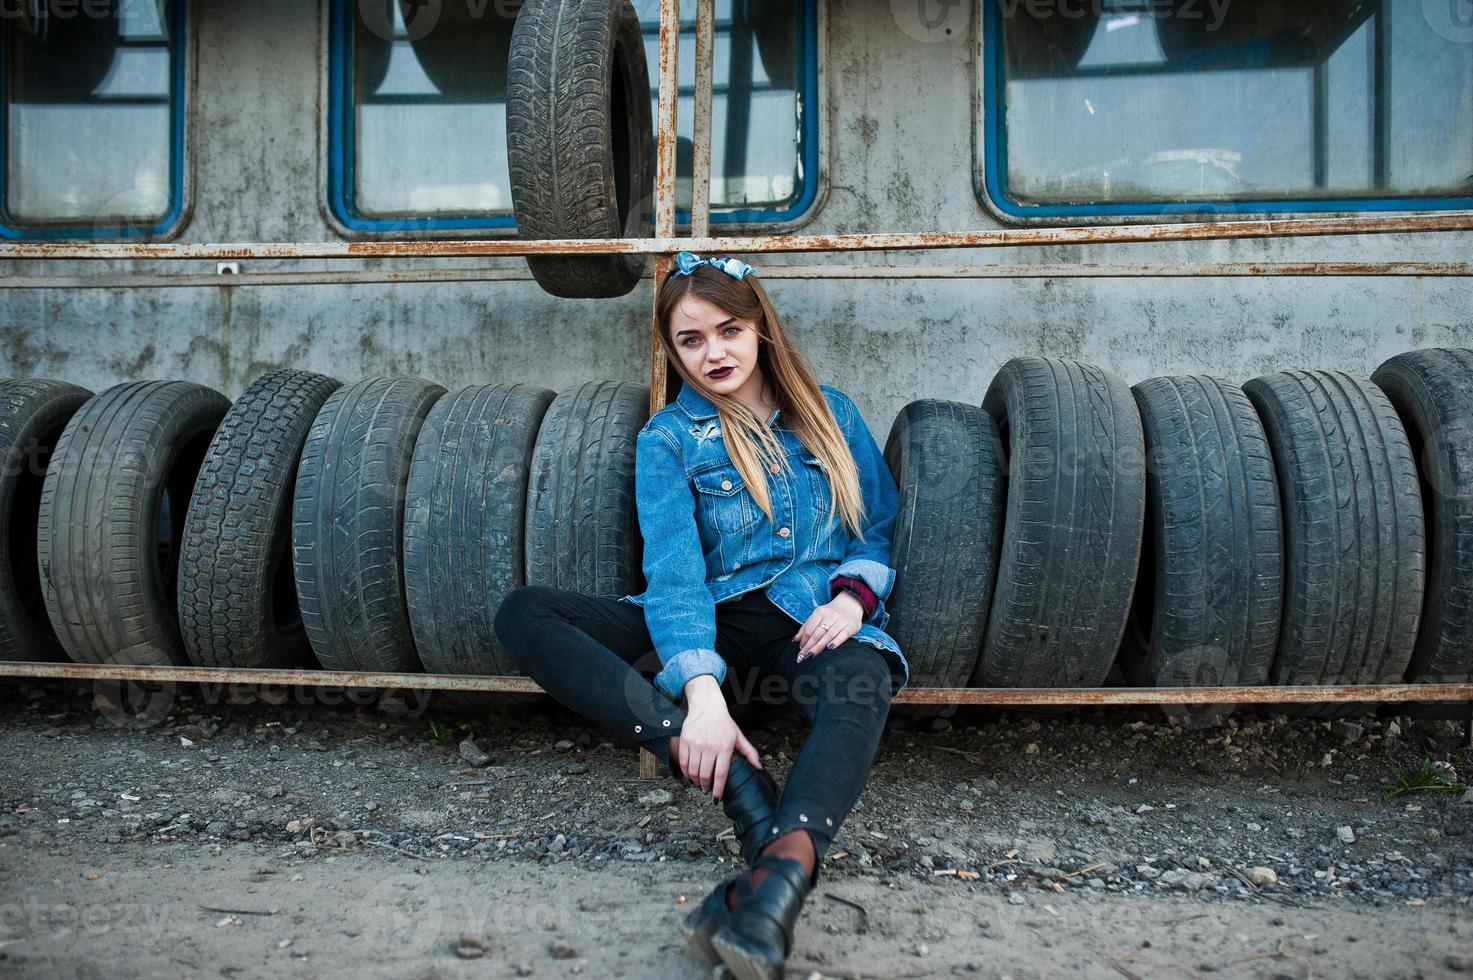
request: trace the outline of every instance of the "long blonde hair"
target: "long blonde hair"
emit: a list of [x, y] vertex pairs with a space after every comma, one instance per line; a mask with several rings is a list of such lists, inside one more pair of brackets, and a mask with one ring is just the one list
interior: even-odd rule
[[712, 402], [717, 411], [727, 452], [760, 509], [773, 521], [766, 467], [775, 462], [792, 472], [781, 446], [765, 422], [737, 398], [712, 391], [701, 381], [688, 373], [670, 336], [671, 313], [683, 297], [689, 294], [703, 298], [729, 314], [754, 324], [759, 338], [757, 362], [776, 399], [780, 412], [801, 443], [823, 463], [831, 491], [830, 519], [838, 512], [853, 534], [863, 540], [864, 507], [855, 461], [840, 427], [803, 355], [796, 349], [758, 279], [753, 273], [739, 280], [718, 269], [705, 264], [684, 275], [667, 275], [659, 287], [655, 307], [661, 342], [668, 362], [685, 381]]

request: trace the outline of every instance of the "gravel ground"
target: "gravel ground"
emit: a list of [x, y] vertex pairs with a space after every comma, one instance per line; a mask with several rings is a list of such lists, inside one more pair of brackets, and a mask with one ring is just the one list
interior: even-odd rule
[[[277, 976], [283, 973], [383, 976], [705, 976], [672, 931], [677, 918], [737, 862], [726, 818], [693, 788], [637, 778], [636, 756], [547, 701], [491, 702], [422, 693], [186, 686], [149, 694], [111, 684], [3, 684], [0, 699], [0, 974], [22, 976]], [[805, 910], [789, 975], [857, 976], [1422, 977], [1473, 973], [1473, 792], [1459, 786], [1473, 768], [1458, 722], [1383, 716], [1325, 720], [1239, 714], [1224, 721], [1174, 720], [1158, 711], [1012, 716], [976, 709], [943, 720], [894, 715], [865, 793], [830, 853], [823, 880]], [[803, 740], [803, 723], [781, 708], [757, 708], [740, 719], [778, 777]], [[1456, 790], [1388, 795], [1384, 787], [1420, 769]]]

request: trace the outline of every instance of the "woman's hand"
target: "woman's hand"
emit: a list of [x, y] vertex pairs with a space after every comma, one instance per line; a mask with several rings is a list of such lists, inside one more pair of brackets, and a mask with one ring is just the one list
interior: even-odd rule
[[823, 650], [837, 647], [857, 633], [862, 625], [864, 609], [858, 598], [847, 592], [841, 592], [830, 601], [816, 608], [794, 637], [801, 645], [796, 659], [800, 662]]
[[756, 768], [762, 768], [759, 754], [731, 718], [719, 685], [712, 674], [703, 674], [693, 678], [686, 684], [687, 715], [680, 734], [675, 740], [676, 760], [681, 773], [719, 800], [724, 791], [733, 752], [738, 751]]

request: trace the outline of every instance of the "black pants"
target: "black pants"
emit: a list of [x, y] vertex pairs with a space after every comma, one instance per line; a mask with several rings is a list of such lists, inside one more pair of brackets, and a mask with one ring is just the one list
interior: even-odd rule
[[[788, 699], [809, 721], [812, 729], [791, 769], [769, 835], [774, 839], [795, 828], [809, 831], [820, 859], [857, 799], [868, 776], [892, 698], [890, 665], [882, 651], [853, 639], [797, 663], [798, 642], [792, 638], [801, 626], [769, 600], [762, 588], [716, 605], [717, 649], [729, 667], [723, 690], [732, 698]], [[669, 738], [680, 733], [687, 711], [649, 681], [661, 666], [652, 644], [641, 607], [610, 597], [592, 597], [573, 591], [541, 586], [515, 588], [503, 601], [494, 620], [498, 638], [529, 676], [566, 707], [651, 751], [677, 776], [669, 751]]]

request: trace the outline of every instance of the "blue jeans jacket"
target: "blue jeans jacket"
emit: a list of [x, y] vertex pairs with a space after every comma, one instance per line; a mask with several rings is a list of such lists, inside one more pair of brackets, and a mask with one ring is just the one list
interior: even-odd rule
[[820, 385], [853, 455], [866, 508], [863, 543], [835, 516], [828, 518], [831, 495], [821, 463], [780, 423], [774, 430], [791, 470], [769, 468], [768, 483], [774, 520], [769, 523], [732, 463], [721, 436], [718, 413], [710, 400], [687, 383], [674, 401], [654, 414], [638, 434], [636, 453], [636, 503], [644, 547], [645, 592], [619, 598], [643, 607], [651, 639], [663, 667], [655, 683], [674, 699], [682, 698], [687, 680], [705, 673], [724, 681], [727, 666], [715, 648], [715, 604], [764, 586], [770, 599], [800, 625], [832, 596], [831, 581], [840, 574], [861, 578], [880, 601], [853, 639], [889, 652], [897, 692], [908, 681], [908, 665], [896, 641], [883, 631], [890, 617], [884, 605], [897, 577], [890, 558], [899, 502], [899, 491], [882, 453], [852, 400], [836, 388]]

